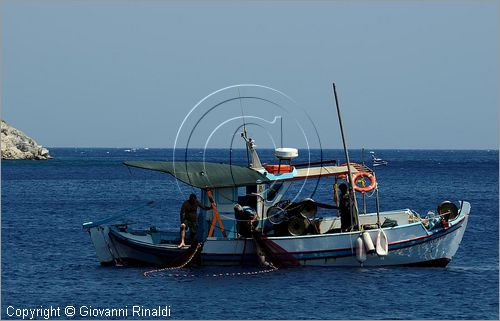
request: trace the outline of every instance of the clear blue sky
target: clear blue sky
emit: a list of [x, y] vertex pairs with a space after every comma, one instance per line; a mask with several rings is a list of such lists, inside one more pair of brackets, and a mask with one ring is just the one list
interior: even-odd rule
[[[341, 144], [332, 95], [331, 82], [335, 80], [339, 92], [348, 141], [351, 148], [387, 148], [498, 149], [499, 71], [499, 1], [413, 1], [406, 3], [393, 1], [377, 2], [357, 1], [285, 2], [240, 2], [108, 1], [2, 1], [2, 118], [32, 136], [42, 145], [64, 147], [172, 147], [179, 126], [187, 112], [203, 97], [222, 87], [242, 83], [254, 83], [273, 87], [289, 95], [308, 112], [322, 139], [323, 147], [340, 148]], [[226, 147], [226, 142], [215, 135], [209, 147]], [[299, 140], [297, 130], [284, 133], [288, 142]]]

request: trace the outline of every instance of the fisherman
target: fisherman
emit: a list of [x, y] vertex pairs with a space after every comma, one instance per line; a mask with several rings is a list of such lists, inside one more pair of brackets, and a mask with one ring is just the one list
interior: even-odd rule
[[354, 220], [351, 214], [350, 197], [347, 186], [345, 183], [339, 185], [340, 192], [341, 192], [339, 200], [339, 208], [341, 219], [341, 231], [344, 232], [351, 231], [354, 225]]
[[242, 207], [240, 204], [235, 204], [234, 209], [237, 229], [237, 233], [242, 237], [250, 237], [253, 229], [255, 228], [258, 223], [257, 221], [257, 215], [251, 207], [247, 206]]
[[180, 223], [181, 221], [180, 230], [181, 242], [177, 248], [181, 248], [185, 245], [185, 241], [186, 227], [188, 227], [190, 232], [190, 236], [189, 238], [190, 244], [193, 244], [197, 231], [198, 224], [197, 223], [198, 218], [197, 215], [198, 207], [199, 207], [205, 210], [209, 210], [213, 207], [213, 203], [211, 206], [205, 206], [198, 201], [196, 196], [193, 192], [186, 201], [182, 204], [180, 212]]

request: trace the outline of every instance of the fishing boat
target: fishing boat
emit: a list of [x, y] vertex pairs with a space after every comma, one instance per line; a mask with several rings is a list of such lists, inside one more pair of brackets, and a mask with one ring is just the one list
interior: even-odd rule
[[372, 159], [372, 163], [374, 167], [383, 165], [384, 166], [388, 164], [389, 163], [385, 160], [376, 157], [374, 152], [372, 151], [370, 151], [370, 152]]
[[[339, 164], [334, 160], [300, 163], [294, 163], [300, 150], [293, 148], [279, 148], [275, 150], [276, 164], [262, 164], [255, 143], [247, 134], [246, 129], [242, 134], [249, 156], [249, 166], [206, 162], [124, 161], [125, 166], [169, 174], [179, 181], [199, 190], [199, 200], [207, 209], [201, 209], [198, 215], [198, 230], [191, 242], [179, 248], [180, 238], [179, 231], [164, 231], [154, 228], [138, 230], [123, 222], [116, 222], [116, 217], [83, 224], [84, 230], [88, 232], [96, 251], [98, 259], [102, 265], [144, 265], [168, 267], [183, 267], [189, 264], [208, 265], [229, 265], [258, 264], [276, 267], [315, 266], [388, 266], [395, 265], [444, 267], [451, 261], [458, 249], [467, 225], [471, 205], [465, 201], [452, 202], [444, 201], [438, 205], [436, 212], [430, 212], [425, 218], [409, 208], [380, 212], [378, 187], [375, 171], [367, 166], [350, 162], [335, 85], [333, 85], [338, 118], [344, 147], [345, 163]], [[287, 199], [286, 193], [292, 183], [320, 177], [325, 181], [331, 180], [333, 202], [309, 198], [301, 199]], [[358, 197], [367, 193], [375, 193], [376, 210], [372, 213], [360, 213], [358, 206]], [[337, 191], [343, 183], [347, 190], [340, 198]], [[236, 215], [235, 208], [243, 209], [248, 216]], [[345, 212], [349, 215], [349, 224], [345, 225]], [[320, 210], [329, 215], [318, 215]]]

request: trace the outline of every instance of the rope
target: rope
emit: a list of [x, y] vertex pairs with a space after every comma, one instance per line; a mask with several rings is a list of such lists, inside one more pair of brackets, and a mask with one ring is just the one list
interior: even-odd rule
[[372, 193], [367, 194], [369, 193], [363, 193], [369, 198], [373, 197], [373, 196], [375, 193], [375, 189], [374, 189], [370, 192]]
[[246, 251], [247, 239], [248, 238], [244, 238], [244, 245], [242, 253], [240, 259], [240, 265], [244, 264], [243, 263], [243, 259]]
[[223, 215], [224, 214], [219, 214], [220, 217], [225, 219], [226, 220], [230, 220], [240, 222], [246, 222], [250, 220], [246, 219], [239, 220], [231, 216]]
[[[250, 276], [268, 273], [274, 272], [278, 270], [278, 268], [274, 267], [271, 263], [269, 269], [267, 269], [251, 272], [236, 272], [228, 273], [230, 272], [215, 274], [205, 274], [204, 277], [220, 277], [241, 276]], [[167, 276], [172, 277], [196, 277], [196, 275], [192, 274], [167, 274]]]
[[[249, 276], [262, 274], [266, 273], [270, 273], [279, 270], [272, 263], [268, 263], [270, 268], [257, 271], [249, 272], [236, 272], [228, 273], [230, 272], [215, 274], [205, 274], [204, 277], [218, 277], [241, 276]], [[148, 271], [143, 274], [146, 277], [153, 273], [162, 272], [172, 270], [181, 269], [185, 267], [193, 258], [197, 251], [196, 250], [187, 262], [177, 267], [170, 267], [159, 269]], [[173, 277], [197, 277], [193, 274], [186, 274], [188, 273], [182, 274], [178, 273], [174, 274], [171, 273], [166, 276]], [[199, 242], [197, 250], [198, 250], [201, 245]]]
[[[228, 229], [224, 228], [224, 232], [225, 230], [228, 234], [233, 233], [235, 233], [236, 235], [237, 231], [236, 230]], [[222, 228], [218, 226], [214, 226], [214, 229], [218, 229], [222, 231]]]
[[142, 274], [146, 277], [150, 274], [154, 273], [161, 272], [169, 270], [181, 269], [188, 265], [193, 259], [198, 252], [202, 245], [202, 243], [198, 243], [196, 248], [186, 262], [178, 266], [172, 267], [167, 267], [159, 269], [157, 269], [145, 272]]
[[[218, 277], [241, 276], [246, 276], [257, 275], [266, 273], [270, 273], [279, 270], [272, 263], [266, 262], [269, 268], [257, 271], [251, 272], [236, 272], [228, 273], [230, 272], [215, 274], [205, 274], [205, 277]], [[163, 272], [173, 270], [181, 269], [187, 266], [191, 262], [202, 246], [202, 243], [198, 243], [196, 249], [186, 261], [182, 264], [178, 266], [172, 267], [167, 267], [153, 270], [142, 273], [146, 277], [153, 273]], [[169, 274], [166, 276], [181, 277], [195, 277], [195, 274], [180, 274]], [[241, 256], [245, 255], [245, 248]], [[246, 238], [245, 240], [245, 246], [246, 248]]]

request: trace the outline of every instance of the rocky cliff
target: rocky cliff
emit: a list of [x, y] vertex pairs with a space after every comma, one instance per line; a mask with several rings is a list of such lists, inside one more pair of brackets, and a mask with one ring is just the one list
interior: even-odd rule
[[3, 120], [1, 120], [1, 159], [19, 159], [42, 160], [50, 159], [53, 158], [49, 155], [49, 151], [45, 148], [39, 145], [31, 138], [26, 135], [21, 131], [9, 125]]

